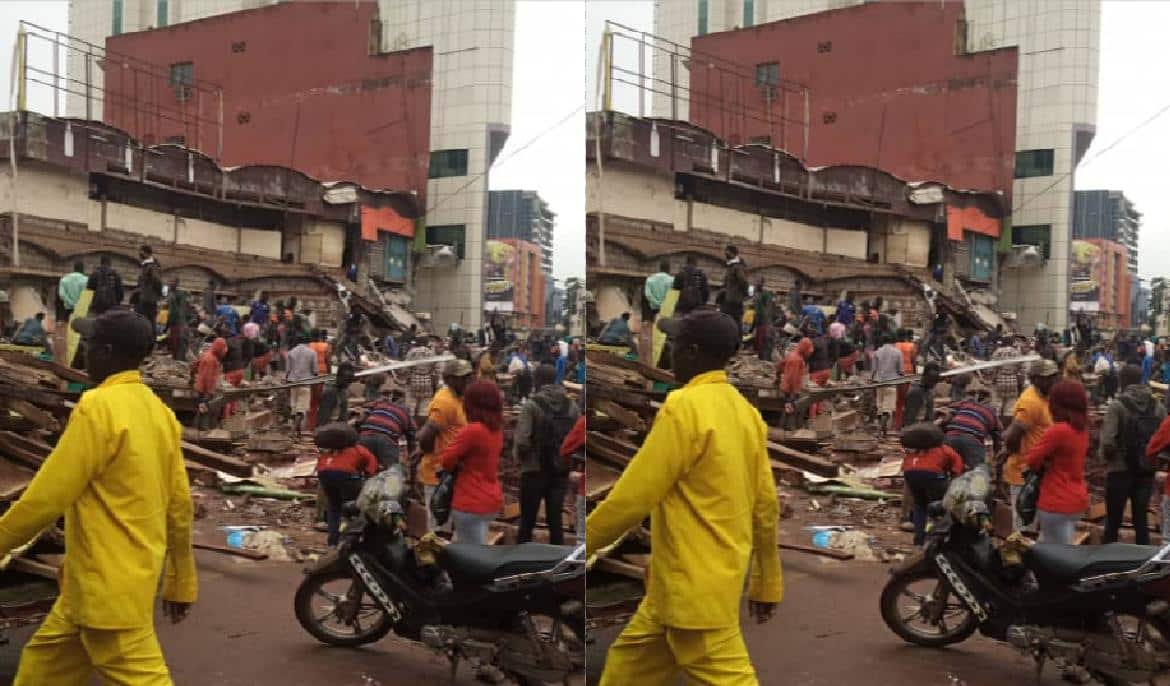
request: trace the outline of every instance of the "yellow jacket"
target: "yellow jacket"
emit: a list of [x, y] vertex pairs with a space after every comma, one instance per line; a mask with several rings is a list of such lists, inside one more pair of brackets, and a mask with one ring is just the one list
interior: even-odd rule
[[81, 397], [57, 445], [20, 498], [0, 520], [0, 556], [26, 542], [65, 513], [66, 550], [61, 593], [73, 623], [86, 628], [121, 629], [152, 625], [153, 602], [165, 561], [164, 600], [194, 602], [198, 593], [191, 538], [193, 510], [180, 442], [182, 431], [173, 413], [142, 383], [138, 371], [118, 373]]
[[676, 628], [707, 629], [738, 625], [741, 591], [751, 561], [749, 599], [765, 602], [779, 602], [784, 594], [777, 540], [779, 510], [774, 482], [766, 449], [767, 429], [758, 412], [728, 383], [725, 371], [702, 373], [667, 397], [643, 445], [606, 498], [586, 520], [587, 555], [607, 546], [650, 514], [652, 554], [646, 595], [662, 625]]

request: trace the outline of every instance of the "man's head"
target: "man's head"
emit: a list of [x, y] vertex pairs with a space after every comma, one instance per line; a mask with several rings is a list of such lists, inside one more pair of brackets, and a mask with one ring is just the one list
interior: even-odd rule
[[799, 290], [802, 286], [802, 281], [799, 277], [794, 280], [794, 288]]
[[466, 388], [472, 380], [473, 370], [471, 364], [465, 360], [457, 359], [445, 363], [442, 374], [444, 382], [457, 396], [461, 396]]
[[755, 285], [757, 289], [761, 291], [765, 289], [765, 279], [762, 275], [757, 277]]
[[412, 323], [409, 328], [412, 334], [417, 332], [418, 327], [416, 323]]
[[325, 330], [321, 329], [316, 329], [314, 332], [314, 340], [318, 342], [324, 342], [327, 340], [327, 336]]
[[79, 260], [74, 262], [73, 267], [73, 271], [75, 272], [84, 273], [84, 265], [82, 261]]
[[150, 352], [154, 344], [153, 326], [144, 317], [130, 310], [116, 308], [107, 311], [96, 318], [75, 319], [71, 327], [86, 340], [86, 369], [93, 382], [99, 384], [114, 374], [137, 369]]
[[628, 322], [631, 316], [630, 312], [623, 312], [621, 315], [621, 319], [622, 319]]
[[35, 314], [35, 318], [39, 321], [43, 321], [45, 317], [45, 313], [43, 312], [39, 312]]
[[1029, 368], [1029, 380], [1039, 393], [1043, 396], [1047, 396], [1052, 387], [1056, 383], [1059, 373], [1059, 368], [1053, 360], [1043, 359], [1033, 362]]
[[1141, 384], [1142, 374], [1142, 370], [1140, 365], [1123, 365], [1121, 369], [1118, 373], [1118, 379], [1119, 385], [1123, 388], [1133, 385], [1137, 385]]
[[556, 375], [556, 367], [550, 364], [540, 364], [533, 373], [534, 388], [538, 389], [555, 383]]
[[685, 317], [659, 320], [658, 327], [670, 338], [672, 355], [671, 365], [677, 379], [682, 383], [687, 383], [696, 376], [706, 372], [723, 369], [739, 347], [740, 341], [739, 326], [732, 318], [715, 310], [701, 308], [688, 313]]
[[139, 253], [140, 259], [144, 260], [152, 257], [153, 251], [151, 246], [143, 244], [140, 248]]
[[733, 259], [738, 256], [738, 248], [733, 245], [727, 245], [725, 248], [725, 257], [729, 260]]
[[258, 300], [263, 303], [268, 303], [268, 293], [265, 291], [260, 291], [258, 296]]
[[935, 387], [939, 381], [941, 369], [938, 363], [934, 362], [928, 362], [925, 367], [922, 377], [922, 386], [929, 389]]
[[697, 257], [694, 255], [688, 255], [686, 258], [686, 265], [692, 267], [697, 266]]
[[664, 259], [659, 262], [659, 271], [669, 273], [670, 269], [670, 264], [668, 260]]
[[102, 255], [100, 258], [100, 265], [104, 267], [109, 267], [113, 264], [109, 255]]
[[850, 291], [846, 291], [844, 299], [847, 302], [851, 304], [854, 302], [854, 293]]
[[958, 389], [964, 394], [972, 394], [974, 389], [972, 384], [973, 378], [973, 374], [962, 374], [953, 378], [951, 381], [952, 386]]

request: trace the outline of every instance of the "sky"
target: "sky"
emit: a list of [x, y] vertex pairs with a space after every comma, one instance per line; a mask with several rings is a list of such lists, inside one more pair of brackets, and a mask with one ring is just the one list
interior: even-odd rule
[[[1139, 275], [1145, 278], [1170, 275], [1170, 164], [1165, 161], [1170, 159], [1170, 70], [1156, 68], [1157, 47], [1164, 41], [1165, 27], [1170, 25], [1170, 3], [1145, 0], [1103, 0], [1102, 7], [1099, 68], [1097, 132], [1094, 141], [1075, 177], [1077, 189], [1123, 190], [1144, 216], [1139, 242]], [[606, 18], [646, 33], [653, 32], [653, 2], [649, 0], [589, 0], [586, 7], [587, 98], [590, 110], [596, 109], [596, 75], [598, 50]], [[615, 109], [636, 113], [637, 99], [632, 86], [617, 85], [614, 94]], [[615, 55], [615, 64], [636, 65], [637, 50]], [[1132, 129], [1166, 107], [1161, 115], [1137, 131]]]
[[[562, 280], [571, 276], [585, 277], [584, 238], [584, 179], [582, 173], [584, 138], [584, 35], [581, 28], [585, 9], [583, 0], [520, 0], [516, 12], [511, 136], [488, 176], [491, 190], [518, 189], [538, 191], [558, 217], [554, 235], [553, 275]], [[4, 103], [0, 110], [10, 110], [10, 88], [13, 48], [20, 19], [65, 33], [68, 29], [68, 2], [64, 0], [0, 0], [0, 95]], [[52, 100], [47, 88], [33, 87], [29, 94], [31, 108], [51, 114]], [[30, 63], [51, 64], [51, 48], [30, 56]], [[30, 43], [30, 51], [40, 43]]]

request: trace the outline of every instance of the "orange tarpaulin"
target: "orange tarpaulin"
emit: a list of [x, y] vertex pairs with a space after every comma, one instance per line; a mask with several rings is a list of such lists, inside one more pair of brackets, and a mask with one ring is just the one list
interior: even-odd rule
[[415, 231], [414, 221], [401, 216], [391, 207], [377, 208], [362, 206], [361, 211], [361, 233], [364, 240], [377, 241], [379, 231], [392, 233], [409, 238], [413, 238]]
[[963, 208], [947, 206], [947, 235], [950, 240], [963, 240], [963, 231], [970, 231], [996, 238], [1001, 235], [1001, 224], [999, 219], [989, 217], [976, 207], [969, 207]]

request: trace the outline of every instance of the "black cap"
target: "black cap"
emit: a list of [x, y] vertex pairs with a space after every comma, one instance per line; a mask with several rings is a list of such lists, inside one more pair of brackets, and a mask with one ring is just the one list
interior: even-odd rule
[[730, 316], [713, 309], [695, 309], [683, 317], [658, 320], [657, 327], [670, 338], [682, 344], [695, 345], [708, 353], [732, 355], [739, 348], [741, 336], [738, 324]]
[[154, 342], [154, 334], [153, 327], [147, 319], [135, 312], [127, 309], [111, 309], [94, 318], [73, 319], [71, 327], [89, 342], [100, 345], [106, 344], [128, 355], [139, 354], [144, 357], [150, 352]]

